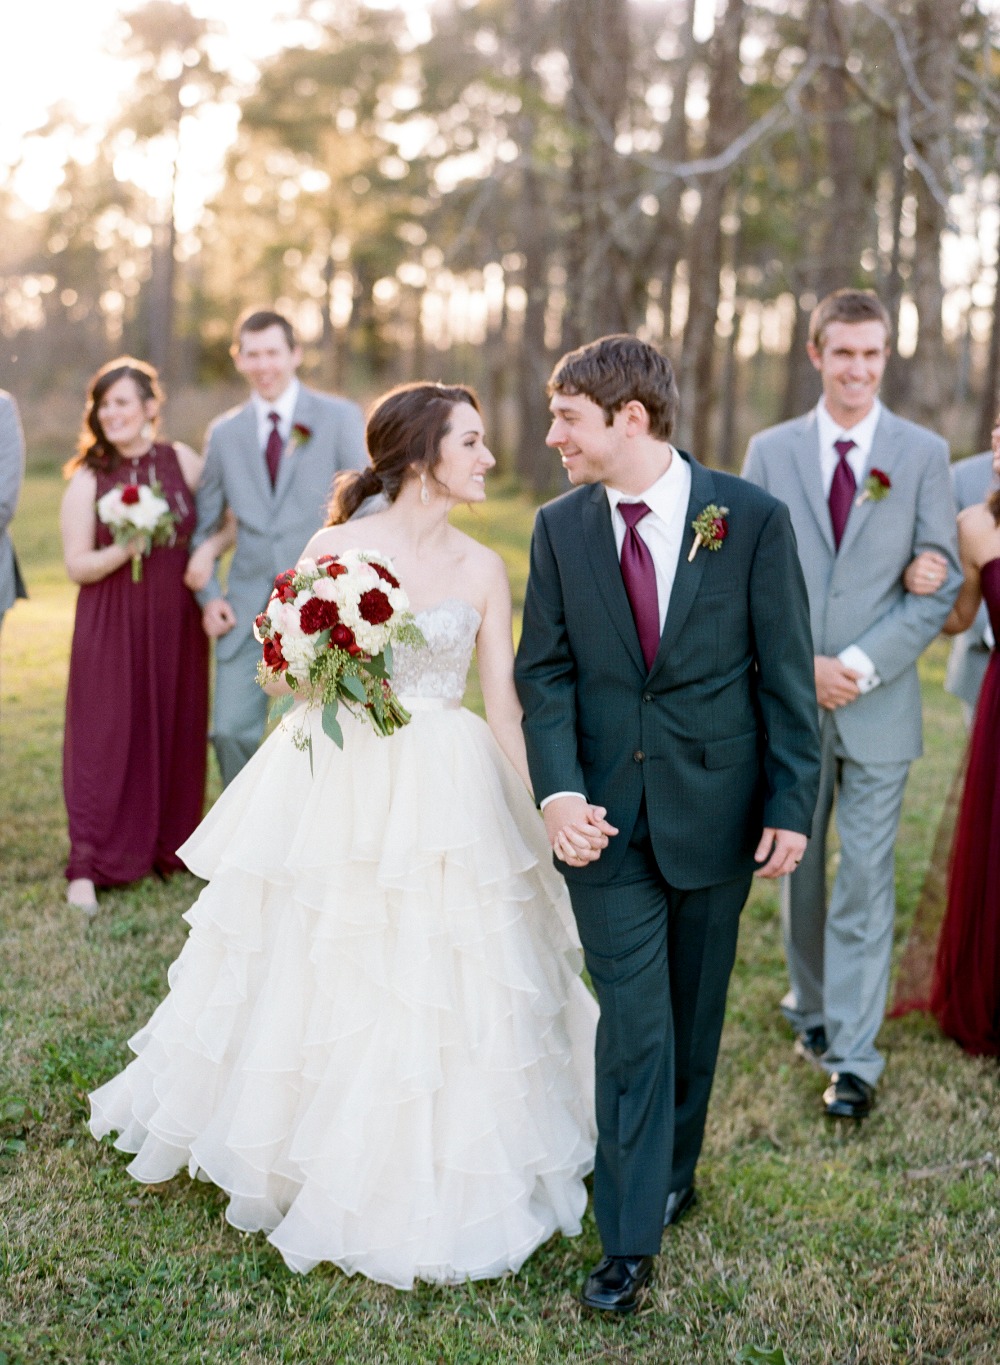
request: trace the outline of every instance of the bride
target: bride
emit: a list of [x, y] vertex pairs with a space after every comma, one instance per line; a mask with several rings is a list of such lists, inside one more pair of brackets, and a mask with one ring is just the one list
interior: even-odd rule
[[[168, 974], [170, 992], [130, 1043], [136, 1059], [91, 1096], [93, 1136], [118, 1132], [116, 1147], [136, 1155], [127, 1169], [140, 1182], [163, 1182], [183, 1167], [228, 1193], [228, 1221], [246, 1231], [264, 1230], [292, 1269], [305, 1272], [322, 1260], [400, 1288], [493, 1276], [515, 1269], [553, 1232], [578, 1233], [594, 1149], [592, 1053], [597, 1009], [579, 976], [581, 957], [566, 895], [531, 797], [514, 683], [510, 591], [501, 558], [448, 523], [452, 507], [485, 499], [484, 476], [493, 467], [475, 394], [467, 388], [419, 383], [392, 390], [373, 409], [366, 432], [371, 468], [339, 476], [329, 524], [306, 547], [307, 558], [359, 548], [388, 555], [407, 593], [427, 647], [396, 646], [393, 684], [413, 720], [387, 739], [342, 710], [344, 750], [324, 736], [318, 710], [298, 701], [180, 851], [190, 869], [209, 883], [186, 916], [190, 937]], [[489, 726], [460, 705], [475, 649]], [[362, 501], [381, 492], [385, 510], [349, 522]], [[313, 769], [291, 734], [304, 724], [312, 737]]]

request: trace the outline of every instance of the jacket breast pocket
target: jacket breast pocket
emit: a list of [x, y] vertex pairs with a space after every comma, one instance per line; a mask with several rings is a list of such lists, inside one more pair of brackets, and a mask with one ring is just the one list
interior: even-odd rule
[[704, 747], [703, 760], [704, 766], [709, 769], [722, 769], [758, 761], [758, 736], [756, 730], [743, 734], [707, 742]]

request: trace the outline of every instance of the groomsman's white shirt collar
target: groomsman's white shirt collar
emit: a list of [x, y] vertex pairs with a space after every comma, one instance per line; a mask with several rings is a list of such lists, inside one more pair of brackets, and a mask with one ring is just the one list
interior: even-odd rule
[[868, 414], [854, 426], [846, 430], [837, 424], [827, 410], [824, 400], [821, 396], [816, 409], [819, 441], [821, 475], [823, 484], [824, 496], [828, 497], [839, 455], [834, 448], [834, 442], [842, 438], [849, 438], [855, 442], [855, 447], [846, 456], [855, 478], [859, 490], [865, 477], [876, 428], [883, 407], [877, 398]]
[[[842, 438], [851, 438], [856, 444], [846, 456], [854, 475], [856, 485], [860, 490], [865, 477], [875, 432], [883, 406], [877, 398], [868, 414], [854, 426], [846, 430], [837, 424], [827, 410], [824, 400], [821, 396], [816, 409], [819, 441], [820, 465], [824, 496], [828, 498], [839, 456], [833, 442]], [[870, 657], [856, 645], [852, 644], [841, 651], [837, 657], [844, 666], [856, 670], [861, 676], [858, 680], [859, 691], [863, 694], [878, 686], [881, 680]]]
[[287, 444], [291, 432], [293, 415], [301, 386], [298, 378], [293, 378], [280, 397], [269, 403], [254, 391], [251, 398], [257, 424], [258, 442], [262, 451], [265, 447], [271, 431], [270, 412], [277, 412], [279, 416], [278, 430], [284, 444]]
[[671, 446], [672, 458], [667, 471], [640, 496], [627, 495], [614, 488], [605, 487], [612, 515], [612, 523], [619, 559], [627, 527], [623, 517], [618, 510], [619, 503], [643, 501], [651, 511], [637, 523], [636, 530], [651, 552], [656, 576], [660, 629], [662, 634], [679, 558], [691, 488], [691, 473], [689, 464]]

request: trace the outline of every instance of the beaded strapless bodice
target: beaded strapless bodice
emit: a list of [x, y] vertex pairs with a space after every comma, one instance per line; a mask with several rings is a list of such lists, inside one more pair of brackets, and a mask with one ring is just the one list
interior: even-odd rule
[[447, 598], [434, 606], [414, 613], [416, 622], [426, 641], [426, 646], [417, 647], [400, 644], [394, 647], [393, 688], [401, 698], [432, 698], [458, 705], [463, 697], [476, 638], [481, 622], [480, 612], [468, 602], [459, 598]]

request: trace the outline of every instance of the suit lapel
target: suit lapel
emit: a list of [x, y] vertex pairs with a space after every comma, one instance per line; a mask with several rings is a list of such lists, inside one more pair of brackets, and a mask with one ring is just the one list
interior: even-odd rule
[[790, 438], [793, 464], [804, 495], [822, 536], [832, 556], [836, 553], [827, 498], [824, 494], [820, 461], [818, 426], [815, 410], [799, 420], [799, 428]]
[[260, 446], [255, 406], [252, 402], [247, 404], [237, 416], [234, 433], [236, 443], [240, 451], [245, 453], [243, 462], [258, 499], [263, 506], [270, 506], [273, 496], [263, 448]]
[[644, 677], [647, 672], [630, 606], [624, 585], [612, 526], [610, 506], [602, 484], [594, 484], [584, 504], [582, 516], [585, 546], [591, 567], [591, 577], [630, 656]]
[[[295, 425], [307, 426], [313, 434], [315, 430], [315, 421], [314, 406], [311, 393], [301, 385], [293, 414], [290, 433], [280, 465], [274, 493], [276, 507], [282, 502], [294, 480], [308, 441], [297, 442], [294, 433]], [[308, 439], [314, 439], [314, 435]]]
[[661, 639], [650, 673], [655, 673], [665, 662], [672, 646], [679, 636], [690, 614], [704, 571], [709, 552], [701, 547], [692, 560], [688, 559], [695, 537], [692, 523], [703, 509], [716, 500], [715, 482], [711, 472], [683, 453], [691, 469], [691, 487], [676, 571]]
[[[871, 448], [865, 470], [865, 478], [872, 468], [879, 468], [891, 478], [901, 454], [901, 433], [893, 415], [883, 408], [876, 427]], [[876, 503], [867, 498], [859, 507], [856, 502], [851, 508], [838, 554], [838, 559], [845, 557], [874, 512]], [[859, 498], [863, 491], [864, 479], [856, 494]]]

